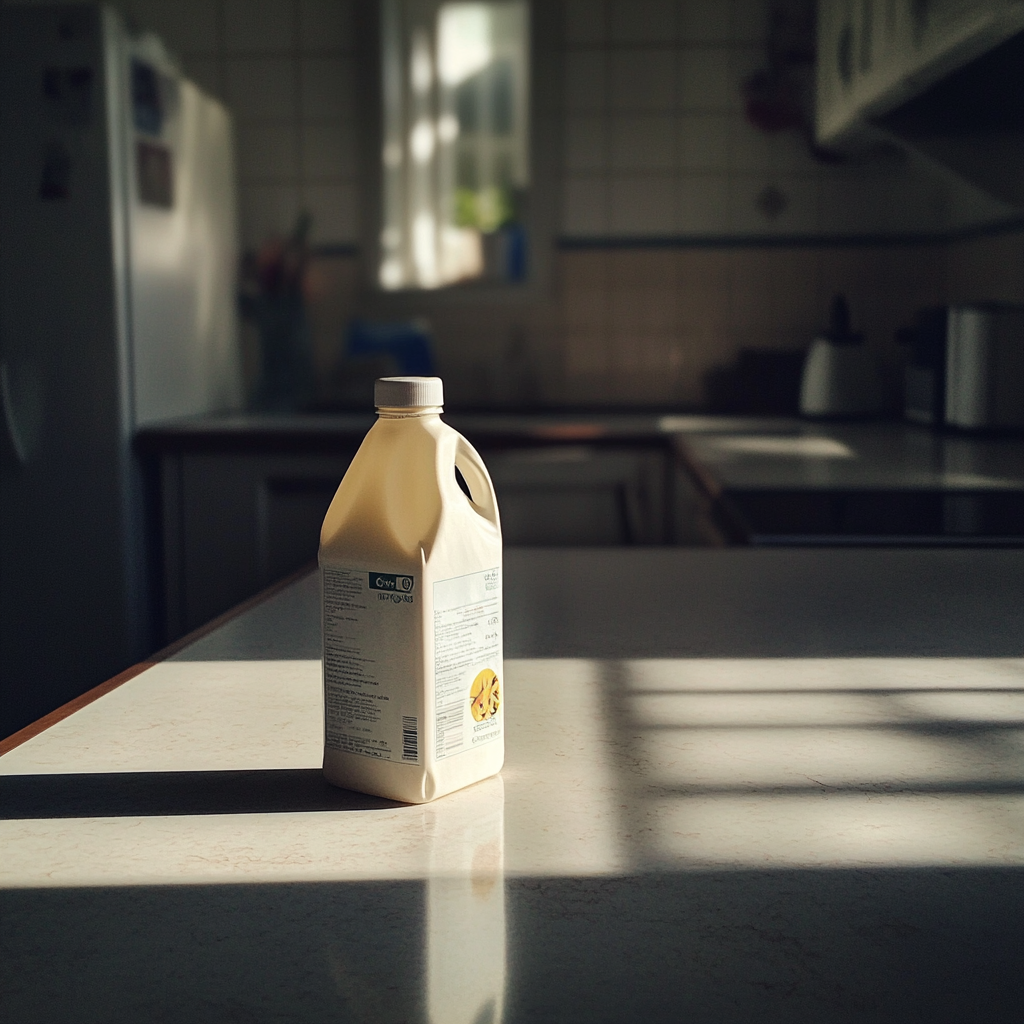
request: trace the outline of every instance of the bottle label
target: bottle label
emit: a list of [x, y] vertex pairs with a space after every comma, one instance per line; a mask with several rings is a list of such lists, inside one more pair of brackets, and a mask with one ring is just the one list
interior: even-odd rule
[[422, 756], [417, 700], [422, 671], [419, 597], [413, 576], [326, 567], [322, 568], [323, 600], [323, 661], [325, 717], [325, 745], [332, 750], [406, 764], [420, 764]]
[[502, 733], [502, 643], [501, 570], [496, 568], [433, 583], [434, 626], [435, 757], [442, 759], [499, 739]]

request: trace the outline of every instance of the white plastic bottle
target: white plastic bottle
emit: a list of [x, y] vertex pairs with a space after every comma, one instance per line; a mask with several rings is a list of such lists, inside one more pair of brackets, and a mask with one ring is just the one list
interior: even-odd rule
[[[374, 391], [378, 416], [344, 476], [323, 522], [319, 555], [323, 602], [323, 663], [325, 730], [324, 775], [334, 785], [409, 803], [426, 802], [497, 773], [503, 765], [502, 554], [500, 522], [492, 484], [480, 456], [462, 436], [440, 420], [444, 393], [440, 378], [398, 377], [378, 380]], [[471, 492], [469, 499], [455, 478], [457, 466]]]

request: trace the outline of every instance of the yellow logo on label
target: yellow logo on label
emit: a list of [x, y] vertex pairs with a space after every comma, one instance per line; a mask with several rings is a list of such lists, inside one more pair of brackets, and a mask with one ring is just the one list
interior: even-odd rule
[[489, 719], [496, 715], [500, 707], [501, 700], [499, 679], [492, 669], [484, 669], [477, 675], [472, 684], [470, 693], [471, 711], [474, 719], [479, 722]]

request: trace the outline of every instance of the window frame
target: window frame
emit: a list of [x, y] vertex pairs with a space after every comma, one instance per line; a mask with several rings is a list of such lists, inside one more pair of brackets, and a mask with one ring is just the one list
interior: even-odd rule
[[530, 66], [528, 115], [530, 180], [528, 209], [524, 219], [527, 235], [527, 273], [524, 282], [462, 281], [431, 288], [412, 287], [389, 290], [380, 287], [378, 274], [382, 254], [383, 194], [381, 166], [383, 127], [381, 4], [376, 2], [355, 4], [356, 73], [356, 131], [361, 203], [359, 230], [360, 276], [370, 315], [394, 319], [440, 306], [478, 305], [482, 303], [531, 304], [548, 297], [551, 293], [557, 205], [557, 173], [560, 151], [557, 114], [559, 89], [558, 58], [559, 5], [529, 0]]

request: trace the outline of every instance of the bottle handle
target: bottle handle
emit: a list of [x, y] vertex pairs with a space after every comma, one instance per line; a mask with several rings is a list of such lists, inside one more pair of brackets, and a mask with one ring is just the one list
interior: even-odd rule
[[500, 531], [500, 523], [498, 509], [493, 487], [489, 474], [480, 456], [466, 439], [459, 434], [456, 439], [455, 466], [465, 479], [471, 495], [470, 502], [475, 511], [490, 522]]

